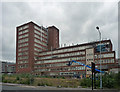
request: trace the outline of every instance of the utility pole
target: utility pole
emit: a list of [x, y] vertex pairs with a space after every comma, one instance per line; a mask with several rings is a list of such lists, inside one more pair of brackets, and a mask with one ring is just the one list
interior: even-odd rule
[[[98, 26], [95, 28], [98, 30], [99, 34], [100, 48], [100, 71], [101, 71], [101, 38], [101, 33]], [[100, 89], [102, 89], [102, 72], [101, 72], [100, 73]]]

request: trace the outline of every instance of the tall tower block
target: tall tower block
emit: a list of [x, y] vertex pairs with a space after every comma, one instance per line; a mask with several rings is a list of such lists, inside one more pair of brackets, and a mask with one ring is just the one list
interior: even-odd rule
[[30, 23], [27, 23], [17, 27], [16, 30], [17, 30], [16, 34], [17, 32], [16, 37], [16, 72], [19, 73], [26, 73], [34, 71], [34, 62], [37, 56], [39, 56], [39, 52], [42, 51], [47, 50], [47, 29], [41, 26], [39, 26], [33, 22], [28, 22]]

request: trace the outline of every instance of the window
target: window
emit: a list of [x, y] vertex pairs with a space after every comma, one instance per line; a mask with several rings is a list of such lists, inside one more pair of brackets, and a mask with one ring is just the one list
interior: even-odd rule
[[20, 31], [29, 27], [29, 25], [26, 25], [21, 27], [17, 30]]
[[34, 39], [34, 42], [41, 44], [45, 46], [47, 46], [47, 43], [41, 42], [40, 40], [36, 39]]
[[25, 57], [18, 57], [18, 60], [28, 59], [28, 56], [23, 56]]
[[18, 43], [28, 42], [28, 38], [24, 38], [26, 39], [19, 40]]
[[38, 51], [42, 51], [42, 49], [34, 48], [34, 50], [40, 52]]
[[28, 34], [25, 34], [18, 37], [18, 39], [24, 38], [29, 36], [28, 35]]
[[21, 47], [28, 46], [28, 43], [26, 43], [18, 45], [18, 47]]
[[28, 63], [28, 61], [19, 61], [18, 64]]
[[35, 33], [39, 35], [41, 35], [41, 33], [36, 30], [34, 30], [34, 34]]
[[[45, 30], [46, 30], [48, 30], [44, 28], [41, 26], [40, 28], [36, 26], [33, 27], [42, 33], [45, 33], [43, 34], [47, 35], [47, 32]], [[44, 29], [45, 29], [44, 31], [43, 29]]]
[[19, 68], [27, 68], [28, 66], [28, 64], [23, 64], [25, 65], [19, 65]]
[[21, 48], [17, 50], [19, 51], [24, 51], [28, 50], [28, 47], [24, 47], [26, 48]]
[[22, 52], [17, 54], [19, 55], [17, 56], [24, 55], [28, 55], [28, 52]]
[[21, 31], [18, 33], [19, 35], [29, 32], [29, 30], [27, 29], [23, 31]]

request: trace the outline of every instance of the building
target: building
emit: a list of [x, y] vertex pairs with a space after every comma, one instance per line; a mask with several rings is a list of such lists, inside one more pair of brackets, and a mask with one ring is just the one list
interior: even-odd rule
[[[58, 48], [59, 46], [59, 37], [58, 39], [59, 35], [59, 31], [56, 27], [52, 26], [47, 28], [45, 28], [42, 26], [40, 26], [34, 23], [35, 22], [30, 22], [25, 24], [24, 24], [20, 26], [18, 26], [16, 30], [17, 30], [16, 35], [17, 35], [16, 38], [17, 36], [16, 45], [16, 67], [17, 65], [16, 72], [19, 73], [26, 73], [33, 72], [34, 70], [34, 63], [35, 59], [38, 59], [36, 58], [37, 56], [38, 58], [40, 50], [41, 51], [45, 51], [49, 49], [47, 48]], [[49, 37], [49, 41], [48, 39]]]
[[120, 58], [118, 58], [117, 60], [116, 58], [116, 63], [110, 66], [109, 67], [109, 73], [116, 73], [120, 72]]
[[[98, 41], [95, 42], [87, 43], [71, 46], [61, 48], [53, 49], [55, 50], [44, 51], [40, 52], [38, 59], [39, 60], [35, 60], [34, 69], [34, 73], [39, 75], [46, 76], [81, 76], [83, 77], [91, 75], [91, 69], [85, 67], [76, 63], [74, 63], [70, 66], [67, 65], [69, 61], [74, 60], [90, 66], [91, 66], [91, 62], [94, 62], [96, 64], [96, 68], [99, 69], [100, 69], [100, 54], [99, 52], [100, 42]], [[102, 71], [107, 71], [109, 70], [109, 66], [113, 66], [111, 65], [115, 64], [115, 51], [112, 51], [112, 45], [111, 40], [102, 40], [101, 44], [102, 49], [101, 56], [102, 67]]]
[[91, 69], [87, 68], [84, 66], [74, 63], [70, 66], [68, 66], [68, 62], [72, 60], [74, 60], [90, 66], [91, 66], [91, 62], [93, 62], [96, 64], [96, 68], [99, 69], [100, 69], [100, 47], [102, 48], [101, 51], [101, 55], [102, 71], [108, 71], [111, 67], [113, 65], [116, 63], [115, 55], [115, 51], [112, 50], [112, 44], [111, 40], [102, 40], [100, 45], [100, 41], [97, 41], [86, 43], [70, 46], [64, 47], [59, 48], [59, 29], [54, 26], [51, 26], [46, 28], [42, 26], [40, 26], [32, 22], [28, 22], [30, 23], [27, 23], [17, 27], [17, 31], [16, 50], [16, 72], [19, 73], [33, 73], [37, 75], [46, 76], [74, 76], [89, 77], [91, 74]]
[[3, 61], [2, 62], [2, 73], [16, 73], [16, 64], [14, 63]]

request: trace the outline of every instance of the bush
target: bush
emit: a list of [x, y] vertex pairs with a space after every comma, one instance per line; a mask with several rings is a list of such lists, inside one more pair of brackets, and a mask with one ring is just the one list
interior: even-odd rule
[[20, 76], [19, 78], [17, 75], [16, 80], [20, 80]]
[[[120, 82], [120, 71], [118, 74], [110, 73], [111, 74], [106, 73], [106, 74], [102, 76], [103, 87], [106, 88], [120, 88], [120, 84], [119, 86]], [[90, 87], [91, 85], [91, 81], [93, 80], [89, 79], [85, 78], [87, 79], [84, 79], [82, 80], [80, 85], [83, 87]], [[99, 88], [100, 86], [100, 76], [98, 76], [98, 80], [96, 80], [96, 88]]]
[[45, 84], [43, 83], [38, 83], [37, 86], [45, 86]]
[[84, 79], [82, 80], [80, 85], [86, 87], [91, 87], [92, 84], [91, 81], [92, 83], [91, 79], [85, 78], [87, 79]]
[[116, 74], [114, 74], [110, 73], [112, 74], [105, 74], [103, 77], [103, 81], [102, 79], [103, 83], [103, 87], [110, 88], [114, 88], [116, 84], [115, 78], [116, 80]]
[[5, 79], [5, 76], [2, 76], [2, 83]]
[[3, 80], [3, 83], [7, 83], [7, 80]]
[[15, 81], [14, 79], [13, 83], [17, 83], [16, 79]]
[[37, 85], [37, 86], [41, 86], [39, 82]]

